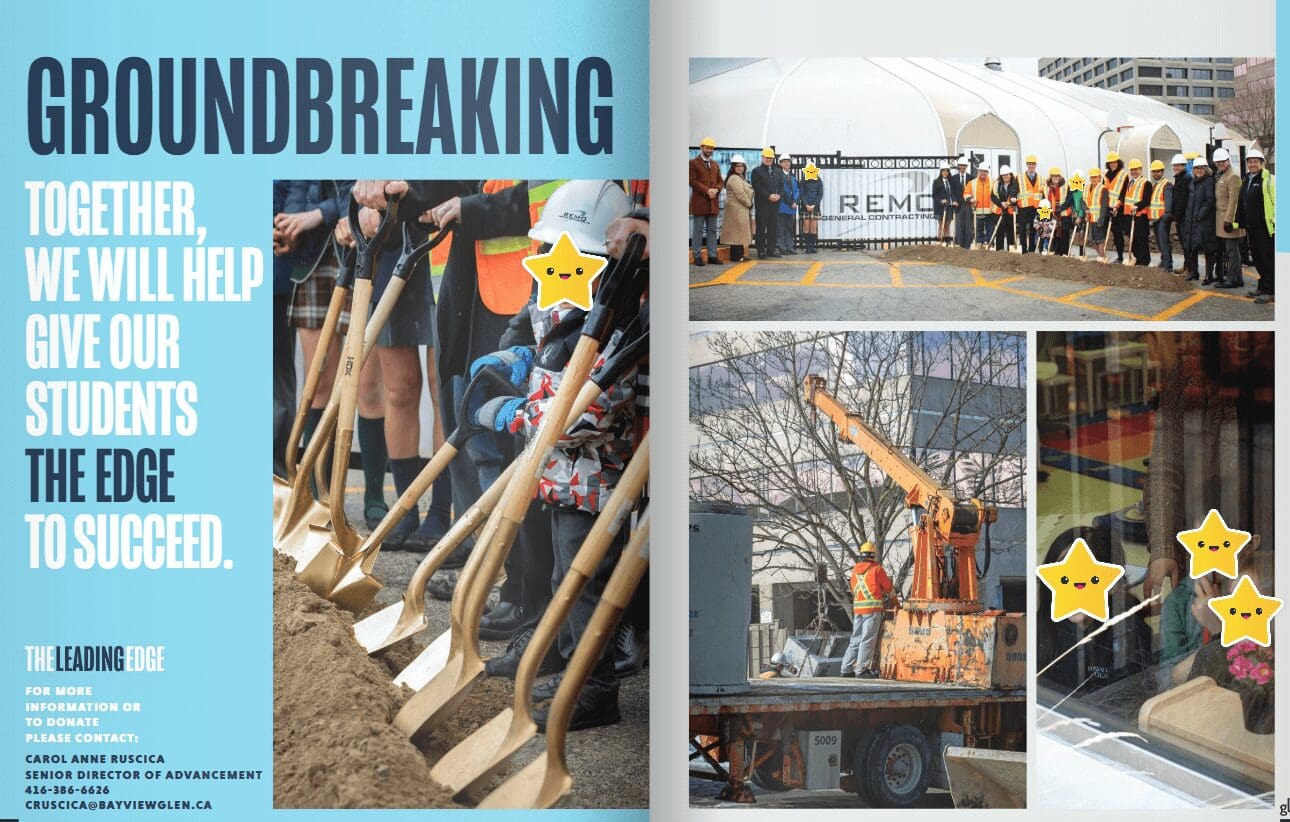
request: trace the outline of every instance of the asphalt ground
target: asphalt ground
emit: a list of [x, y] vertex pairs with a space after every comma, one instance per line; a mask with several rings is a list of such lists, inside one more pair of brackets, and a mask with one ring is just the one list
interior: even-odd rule
[[[752, 804], [730, 802], [716, 798], [722, 787], [721, 782], [691, 777], [689, 782], [690, 792], [690, 808], [726, 808], [730, 809], [749, 808], [772, 809], [855, 809], [872, 807], [864, 802], [858, 795], [840, 790], [797, 790], [773, 792], [752, 786], [756, 801]], [[949, 791], [930, 789], [919, 801], [911, 806], [915, 808], [954, 808]]]
[[[1189, 292], [1171, 293], [1109, 285], [1097, 286], [1031, 275], [1018, 275], [916, 261], [890, 262], [881, 258], [883, 252], [826, 250], [815, 254], [767, 260], [749, 259], [733, 265], [689, 267], [690, 321], [899, 321], [922, 320], [949, 321], [1067, 320], [1142, 321], [1273, 321], [1276, 303], [1259, 305], [1243, 295], [1247, 289], [1220, 290], [1198, 287]], [[1246, 283], [1251, 289], [1257, 280], [1252, 269], [1246, 269]]]
[[[648, 808], [649, 764], [649, 674], [647, 669], [623, 680], [620, 685], [619, 704], [623, 720], [616, 725], [574, 732], [568, 735], [567, 762], [574, 780], [572, 792], [560, 805], [567, 808]], [[383, 607], [400, 600], [413, 572], [423, 555], [408, 552], [383, 550], [377, 558], [374, 574], [383, 586], [376, 598], [376, 608]], [[427, 629], [414, 638], [425, 645], [449, 628], [449, 603], [426, 596]], [[365, 536], [368, 532], [362, 514], [362, 473], [351, 470], [346, 497], [346, 514], [358, 533]], [[512, 759], [515, 771], [545, 751], [545, 737], [539, 734]], [[503, 653], [506, 643], [482, 641], [481, 651], [485, 658]], [[396, 498], [393, 486], [389, 484], [384, 491], [388, 502]]]

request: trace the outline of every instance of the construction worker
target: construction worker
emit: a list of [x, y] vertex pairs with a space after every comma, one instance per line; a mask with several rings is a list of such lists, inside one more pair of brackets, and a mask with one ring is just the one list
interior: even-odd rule
[[1163, 161], [1155, 160], [1150, 165], [1152, 192], [1148, 210], [1148, 217], [1161, 254], [1160, 268], [1169, 273], [1173, 272], [1172, 252], [1168, 228], [1173, 208], [1173, 182], [1165, 177]]
[[1031, 253], [1037, 249], [1037, 236], [1034, 224], [1036, 213], [1040, 200], [1044, 199], [1044, 181], [1037, 175], [1037, 157], [1029, 154], [1025, 159], [1026, 169], [1019, 181], [1019, 194], [1017, 204], [1019, 209], [1018, 228], [1022, 253]]
[[761, 165], [751, 172], [750, 181], [754, 192], [755, 208], [755, 244], [759, 257], [763, 259], [781, 257], [778, 247], [778, 221], [779, 203], [782, 197], [783, 189], [782, 176], [774, 166], [776, 152], [767, 146], [761, 153]]
[[850, 587], [853, 594], [853, 631], [841, 664], [843, 677], [876, 678], [880, 675], [874, 657], [880, 635], [884, 603], [893, 596], [893, 586], [886, 572], [877, 561], [876, 550], [872, 542], [866, 541], [860, 548], [858, 561], [853, 568], [850, 577]]
[[1187, 224], [1186, 237], [1187, 245], [1185, 249], [1190, 259], [1188, 266], [1190, 272], [1186, 279], [1192, 281], [1200, 279], [1199, 268], [1199, 255], [1203, 253], [1205, 257], [1205, 277], [1200, 285], [1209, 285], [1216, 281], [1215, 272], [1221, 256], [1219, 243], [1216, 232], [1215, 211], [1215, 184], [1204, 156], [1199, 156], [1192, 163], [1192, 181], [1185, 220]]
[[1242, 184], [1237, 213], [1237, 224], [1246, 230], [1254, 265], [1260, 277], [1257, 287], [1246, 295], [1254, 298], [1256, 303], [1267, 303], [1273, 299], [1275, 216], [1275, 178], [1264, 166], [1264, 154], [1257, 149], [1252, 149], [1246, 153], [1247, 174]]
[[1180, 153], [1174, 155], [1171, 161], [1173, 180], [1171, 195], [1172, 207], [1169, 217], [1174, 226], [1174, 232], [1184, 253], [1184, 261], [1182, 270], [1175, 272], [1183, 276], [1189, 276], [1196, 270], [1187, 252], [1188, 244], [1184, 236], [1186, 229], [1185, 218], [1191, 185], [1187, 156]]
[[995, 249], [1001, 250], [1012, 245], [1017, 236], [1015, 223], [1018, 199], [1018, 184], [1010, 166], [1005, 164], [1000, 167], [1000, 178], [993, 188], [992, 201], [1001, 210], [1000, 223], [995, 234]]
[[974, 179], [970, 171], [970, 158], [963, 154], [956, 162], [956, 172], [951, 178], [951, 185], [956, 191], [955, 201], [953, 205], [955, 226], [954, 235], [956, 244], [965, 249], [970, 249], [975, 239], [972, 235], [972, 228], [973, 222], [971, 209], [963, 206], [963, 193], [966, 188]]
[[1224, 289], [1236, 289], [1244, 286], [1242, 271], [1241, 240], [1245, 235], [1245, 229], [1238, 225], [1236, 214], [1240, 198], [1241, 181], [1237, 172], [1232, 169], [1228, 149], [1220, 148], [1213, 151], [1216, 219], [1216, 232], [1222, 248], [1222, 267], [1219, 273], [1219, 281], [1214, 287]]
[[690, 188], [689, 211], [691, 222], [693, 266], [705, 266], [703, 249], [706, 234], [707, 257], [705, 262], [719, 265], [717, 224], [720, 211], [719, 199], [724, 183], [719, 165], [713, 158], [716, 145], [714, 138], [705, 136], [700, 142], [699, 154], [688, 162], [688, 179]]
[[1117, 151], [1109, 151], [1106, 157], [1106, 172], [1103, 178], [1103, 185], [1108, 195], [1109, 223], [1110, 235], [1113, 240], [1117, 254], [1117, 262], [1123, 263], [1124, 251], [1124, 239], [1128, 229], [1128, 221], [1121, 212], [1124, 188], [1128, 179], [1124, 164]]
[[997, 216], [1001, 213], [1000, 207], [993, 202], [993, 189], [990, 178], [990, 165], [983, 163], [977, 168], [977, 177], [969, 182], [964, 190], [964, 201], [971, 210], [975, 232], [972, 242], [975, 247], [983, 248], [991, 241]]
[[1055, 166], [1049, 169], [1045, 198], [1049, 201], [1054, 223], [1049, 249], [1050, 254], [1067, 255], [1070, 246], [1074, 212], [1071, 188], [1064, 177], [1060, 168]]
[[770, 669], [762, 672], [759, 676], [760, 679], [770, 679], [783, 677], [786, 668], [788, 668], [787, 657], [783, 652], [777, 652], [771, 656]]
[[1070, 240], [1067, 253], [1073, 253], [1077, 240], [1082, 239], [1083, 226], [1087, 211], [1085, 200], [1084, 178], [1081, 172], [1077, 169], [1072, 172], [1068, 183], [1070, 192], [1072, 217]]
[[1130, 230], [1132, 252], [1135, 266], [1150, 266], [1150, 250], [1148, 208], [1152, 191], [1151, 183], [1143, 173], [1141, 160], [1134, 158], [1128, 162], [1128, 177], [1122, 190], [1122, 200], [1121, 211]]
[[1107, 229], [1111, 216], [1108, 191], [1103, 183], [1101, 168], [1093, 167], [1088, 172], [1088, 189], [1084, 198], [1086, 209], [1083, 245], [1092, 245], [1096, 252], [1098, 262], [1107, 263], [1105, 247]]

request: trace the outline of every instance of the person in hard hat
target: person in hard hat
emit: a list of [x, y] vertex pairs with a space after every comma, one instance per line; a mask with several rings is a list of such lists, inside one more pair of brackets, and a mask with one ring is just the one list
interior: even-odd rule
[[[552, 564], [547, 583], [548, 599], [572, 567], [573, 559], [600, 515], [635, 448], [637, 368], [630, 368], [599, 395], [559, 439], [546, 460], [534, 495], [538, 503], [526, 518], [525, 551], [544, 545], [550, 550]], [[482, 428], [528, 439], [540, 429], [560, 384], [585, 314], [570, 302], [539, 309], [535, 295], [513, 320], [502, 342], [508, 351], [527, 350], [529, 366], [511, 396], [496, 396], [472, 410], [472, 421]], [[622, 187], [609, 180], [573, 180], [557, 189], [528, 235], [546, 251], [566, 232], [583, 255], [608, 256], [606, 237], [613, 222], [632, 213], [633, 203]], [[594, 727], [619, 722], [618, 687], [612, 648], [606, 646], [576, 704], [570, 729]], [[557, 654], [566, 664], [585, 630], [628, 534], [623, 528], [575, 602], [557, 640]], [[491, 676], [514, 676], [530, 636], [518, 635], [509, 651], [485, 670]], [[623, 328], [614, 331], [599, 354], [600, 367], [624, 342]], [[547, 697], [554, 685], [549, 679], [535, 688], [535, 702]], [[534, 715], [540, 728], [545, 720], [545, 711]], [[540, 614], [533, 614], [530, 629]]]
[[786, 655], [782, 652], [777, 652], [771, 656], [770, 669], [762, 672], [759, 676], [760, 679], [771, 679], [785, 676], [786, 671], [791, 671]]
[[972, 230], [973, 221], [971, 208], [965, 206], [963, 195], [965, 189], [975, 178], [970, 169], [971, 164], [970, 159], [966, 154], [957, 159], [955, 172], [950, 176], [951, 186], [955, 201], [953, 205], [954, 213], [954, 233], [955, 243], [962, 248], [969, 249], [975, 240]]
[[1244, 286], [1241, 261], [1241, 240], [1245, 235], [1245, 229], [1238, 224], [1236, 214], [1240, 199], [1241, 180], [1238, 172], [1232, 168], [1229, 151], [1223, 147], [1213, 151], [1216, 221], [1216, 231], [1222, 250], [1222, 263], [1215, 289], [1236, 289]]
[[1148, 219], [1160, 253], [1159, 267], [1169, 273], [1173, 273], [1172, 245], [1168, 229], [1170, 217], [1173, 210], [1173, 181], [1165, 177], [1164, 161], [1154, 160], [1150, 166], [1150, 182], [1152, 190], [1148, 208]]
[[1199, 256], [1204, 255], [1205, 278], [1200, 285], [1209, 285], [1217, 281], [1216, 272], [1221, 255], [1221, 247], [1216, 233], [1215, 184], [1205, 157], [1200, 156], [1192, 161], [1192, 179], [1186, 216], [1186, 252], [1189, 256], [1187, 281], [1200, 280]]
[[1084, 225], [1080, 238], [1082, 248], [1091, 245], [1096, 253], [1096, 260], [1106, 263], [1105, 243], [1111, 214], [1108, 193], [1102, 181], [1102, 172], [1100, 168], [1094, 167], [1089, 170], [1085, 194], [1083, 198], [1085, 206]]
[[894, 596], [892, 582], [881, 565], [877, 561], [876, 549], [872, 542], [865, 541], [859, 551], [859, 560], [852, 569], [849, 582], [853, 597], [853, 631], [841, 664], [841, 675], [845, 677], [876, 678], [880, 675], [875, 658], [881, 628], [884, 604]]
[[1129, 231], [1129, 219], [1122, 212], [1123, 195], [1128, 178], [1124, 162], [1117, 151], [1109, 151], [1106, 156], [1105, 171], [1102, 182], [1108, 196], [1108, 206], [1110, 211], [1109, 234], [1114, 243], [1118, 263], [1123, 263], [1125, 238]]
[[1152, 184], [1143, 172], [1143, 166], [1140, 159], [1134, 158], [1128, 162], [1128, 177], [1123, 188], [1121, 212], [1130, 228], [1132, 243], [1131, 251], [1135, 266], [1149, 266], [1151, 261], [1150, 248], [1150, 222], [1148, 216], [1148, 209], [1152, 192]]
[[800, 197], [800, 214], [806, 254], [815, 254], [817, 250], [820, 210], [822, 206], [824, 190], [819, 168], [811, 160], [804, 167], [799, 185]]
[[1275, 178], [1264, 166], [1264, 155], [1260, 150], [1253, 148], [1246, 153], [1246, 175], [1241, 186], [1236, 223], [1245, 229], [1254, 266], [1259, 276], [1258, 286], [1247, 294], [1259, 304], [1272, 301], [1274, 291], [1275, 245]]
[[1174, 233], [1183, 252], [1183, 268], [1174, 272], [1188, 278], [1195, 270], [1192, 259], [1187, 256], [1188, 243], [1185, 237], [1186, 227], [1185, 218], [1191, 185], [1191, 177], [1189, 171], [1189, 160], [1185, 154], [1177, 153], [1171, 159], [1172, 176], [1171, 197], [1172, 206], [1168, 218], [1174, 227]]
[[783, 196], [779, 203], [778, 239], [780, 253], [787, 255], [796, 255], [795, 247], [795, 228], [800, 190], [793, 169], [793, 163], [790, 155], [784, 154], [779, 159], [778, 164], [783, 190]]
[[973, 245], [983, 249], [992, 239], [996, 220], [1001, 212], [1000, 206], [993, 201], [993, 187], [990, 177], [991, 168], [988, 164], [983, 163], [977, 167], [977, 176], [964, 188], [964, 199], [966, 209], [970, 209], [975, 230]]
[[702, 253], [705, 237], [707, 248], [706, 263], [721, 264], [718, 254], [718, 216], [720, 212], [720, 194], [725, 186], [719, 165], [713, 158], [716, 145], [714, 138], [706, 137], [700, 141], [699, 154], [688, 161], [690, 190], [689, 211], [691, 222], [691, 240], [693, 265], [700, 266], [706, 265]]
[[1037, 238], [1037, 250], [1040, 254], [1053, 253], [1052, 246], [1055, 236], [1057, 224], [1057, 219], [1050, 200], [1043, 198], [1037, 208], [1034, 225]]
[[750, 179], [754, 192], [755, 210], [755, 228], [756, 248], [760, 259], [782, 257], [778, 249], [778, 212], [783, 193], [783, 178], [775, 164], [775, 151], [768, 147], [761, 151], [761, 164], [751, 172]]
[[1045, 198], [1049, 203], [1052, 214], [1049, 218], [1052, 222], [1048, 249], [1051, 254], [1066, 255], [1069, 250], [1074, 219], [1074, 203], [1072, 189], [1058, 166], [1049, 167]]
[[727, 175], [724, 182], [725, 188], [725, 202], [720, 234], [720, 243], [728, 247], [730, 263], [743, 261], [746, 247], [752, 244], [753, 233], [752, 220], [753, 190], [746, 178], [747, 168], [746, 160], [742, 154], [736, 154], [731, 158]]
[[954, 207], [961, 196], [955, 197], [953, 175], [948, 162], [943, 161], [939, 164], [937, 177], [933, 180], [930, 194], [933, 207], [933, 215], [937, 225], [937, 242], [946, 243], [952, 235], [955, 212]]
[[1017, 229], [1022, 253], [1034, 253], [1037, 249], [1038, 237], [1034, 223], [1039, 202], [1044, 198], [1045, 181], [1037, 173], [1037, 157], [1032, 154], [1025, 157], [1025, 170], [1019, 179], [1018, 194], [1016, 206], [1018, 210], [1017, 221]]
[[999, 220], [1001, 221], [995, 234], [995, 249], [1002, 250], [1012, 246], [1017, 237], [1016, 221], [1018, 198], [1018, 183], [1010, 166], [1005, 164], [1000, 167], [998, 180], [993, 188], [992, 201], [999, 210]]

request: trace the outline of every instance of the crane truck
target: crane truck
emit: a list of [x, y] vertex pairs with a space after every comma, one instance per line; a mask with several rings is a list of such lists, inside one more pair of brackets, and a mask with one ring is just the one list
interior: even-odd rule
[[831, 420], [841, 440], [857, 445], [886, 475], [903, 488], [912, 517], [913, 574], [910, 590], [891, 619], [885, 619], [880, 641], [880, 680], [858, 680], [833, 677], [751, 679], [740, 693], [690, 695], [691, 758], [706, 763], [691, 775], [724, 781], [720, 798], [741, 802], [755, 801], [749, 782], [765, 788], [840, 788], [854, 792], [869, 805], [904, 808], [919, 802], [929, 786], [951, 789], [957, 806], [1022, 807], [1025, 795], [1025, 615], [985, 609], [979, 594], [976, 555], [981, 536], [997, 518], [997, 510], [975, 499], [961, 500], [828, 392], [824, 378], [809, 374], [804, 381], [804, 401]]

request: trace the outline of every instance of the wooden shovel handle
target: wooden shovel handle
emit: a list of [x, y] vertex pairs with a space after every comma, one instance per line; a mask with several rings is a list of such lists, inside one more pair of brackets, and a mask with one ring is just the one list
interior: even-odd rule
[[515, 681], [515, 715], [529, 716], [531, 709], [531, 690], [539, 668], [558, 632], [588, 580], [592, 578], [612, 542], [636, 505], [649, 475], [649, 434], [646, 433], [574, 558], [569, 569], [538, 623], [521, 659]]
[[650, 515], [648, 509], [642, 515], [632, 536], [613, 572], [583, 635], [579, 640], [554, 697], [546, 723], [547, 755], [566, 767], [564, 746], [568, 725], [579, 694], [613, 634], [621, 615], [626, 608], [649, 564]]
[[359, 376], [362, 366], [362, 340], [367, 325], [368, 311], [373, 286], [369, 279], [360, 279], [355, 281], [353, 305], [349, 333], [340, 360], [337, 386], [339, 392], [337, 432], [333, 454], [333, 468], [330, 486], [330, 508], [334, 528], [347, 521], [344, 512], [344, 490], [357, 407]]
[[306, 417], [317, 391], [317, 387], [326, 364], [327, 354], [334, 336], [350, 289], [346, 286], [337, 285], [333, 290], [326, 315], [321, 328], [317, 345], [306, 376], [298, 409], [288, 439], [285, 454], [286, 478], [289, 482], [295, 476], [299, 442], [301, 438]]
[[389, 510], [386, 515], [361, 546], [360, 551], [364, 558], [362, 562], [363, 571], [369, 575], [384, 540], [406, 514], [414, 509], [421, 498], [448, 466], [458, 452], [454, 446], [445, 442], [418, 474], [414, 480]]

